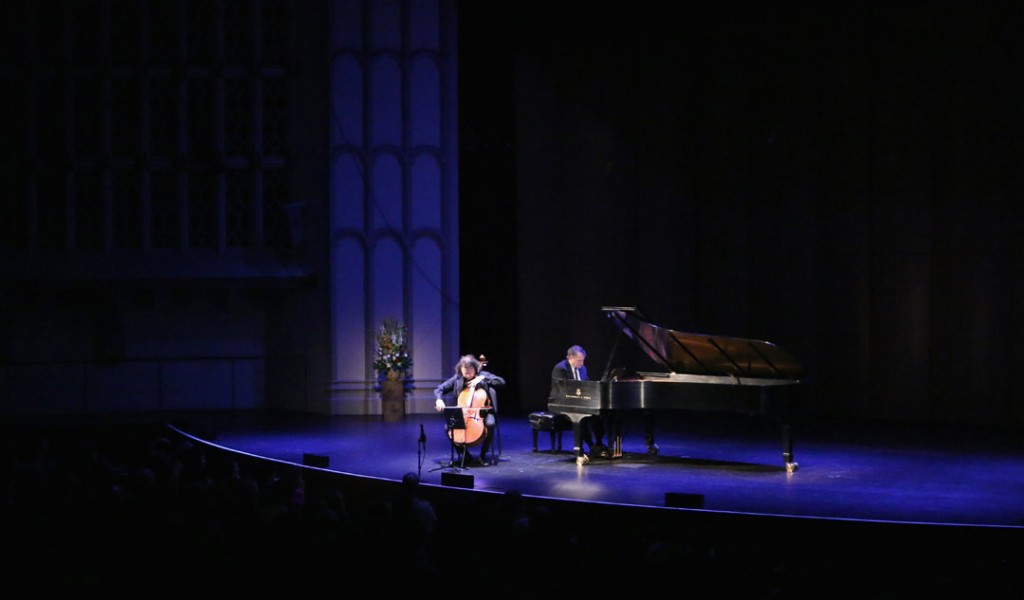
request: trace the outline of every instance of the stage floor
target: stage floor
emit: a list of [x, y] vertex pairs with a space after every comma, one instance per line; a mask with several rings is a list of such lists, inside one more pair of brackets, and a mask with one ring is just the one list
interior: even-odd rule
[[[496, 492], [515, 490], [531, 496], [606, 503], [666, 507], [666, 493], [703, 500], [703, 510], [794, 517], [1016, 527], [1024, 526], [1024, 444], [1006, 435], [975, 431], [913, 427], [873, 423], [803, 423], [794, 428], [794, 457], [800, 468], [789, 474], [783, 464], [781, 434], [773, 422], [736, 415], [705, 413], [665, 413], [658, 416], [658, 456], [647, 455], [639, 423], [627, 423], [623, 459], [593, 459], [589, 465], [578, 466], [572, 453], [572, 431], [564, 433], [562, 452], [550, 452], [549, 432], [540, 432], [535, 453], [527, 415], [502, 415], [496, 443], [501, 449], [497, 465], [471, 467], [461, 472], [472, 476], [473, 490]], [[229, 449], [301, 465], [306, 453], [327, 459], [327, 470], [398, 481], [406, 472], [418, 472], [425, 485], [441, 485], [452, 454], [440, 415], [407, 415], [402, 422], [384, 422], [378, 417], [245, 413], [195, 415], [177, 424], [185, 433], [200, 434]], [[421, 424], [428, 440], [419, 444]]]

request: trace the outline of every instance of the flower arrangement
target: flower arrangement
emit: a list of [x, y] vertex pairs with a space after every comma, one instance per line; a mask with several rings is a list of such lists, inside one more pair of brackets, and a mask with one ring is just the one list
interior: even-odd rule
[[377, 337], [377, 346], [376, 358], [372, 364], [380, 377], [396, 378], [401, 374], [409, 370], [413, 364], [408, 351], [408, 330], [404, 323], [391, 318], [386, 318], [378, 328]]

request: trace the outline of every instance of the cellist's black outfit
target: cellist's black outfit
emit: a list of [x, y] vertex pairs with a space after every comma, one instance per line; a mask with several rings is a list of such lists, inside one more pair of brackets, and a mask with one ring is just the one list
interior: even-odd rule
[[[476, 386], [487, 393], [491, 404], [490, 408], [481, 410], [479, 414], [483, 416], [486, 433], [482, 442], [479, 462], [475, 460], [466, 447], [467, 462], [474, 462], [485, 463], [487, 453], [490, 448], [494, 427], [496, 421], [494, 414], [497, 410], [496, 395], [494, 388], [505, 385], [505, 380], [501, 377], [487, 371], [480, 371], [478, 376], [483, 378]], [[461, 373], [457, 373], [436, 387], [434, 391], [435, 399], [440, 399], [448, 406], [458, 406], [458, 395], [466, 388], [467, 382], [463, 377]], [[463, 447], [458, 447], [459, 462], [462, 462]]]

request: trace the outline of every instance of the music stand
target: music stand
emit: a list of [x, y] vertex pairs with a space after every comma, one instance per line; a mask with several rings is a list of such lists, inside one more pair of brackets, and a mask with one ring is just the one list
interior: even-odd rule
[[454, 441], [454, 430], [465, 430], [465, 415], [462, 407], [445, 407], [443, 410], [443, 416], [445, 423], [445, 429], [450, 442], [450, 460], [447, 468], [453, 468], [461, 471], [466, 469], [465, 466], [466, 448], [463, 449], [461, 462], [460, 466], [455, 464], [455, 451], [456, 445]]

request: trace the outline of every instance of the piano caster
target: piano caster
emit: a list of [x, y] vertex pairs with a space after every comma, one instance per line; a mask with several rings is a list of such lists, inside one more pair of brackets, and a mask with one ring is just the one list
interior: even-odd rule
[[589, 464], [590, 460], [588, 455], [584, 454], [576, 458], [576, 462], [577, 466], [583, 466]]
[[798, 468], [798, 463], [794, 462], [786, 462], [786, 472], [789, 473], [794, 473]]
[[658, 454], [660, 449], [658, 445], [656, 444], [649, 444], [647, 452], [648, 454], [653, 456]]

